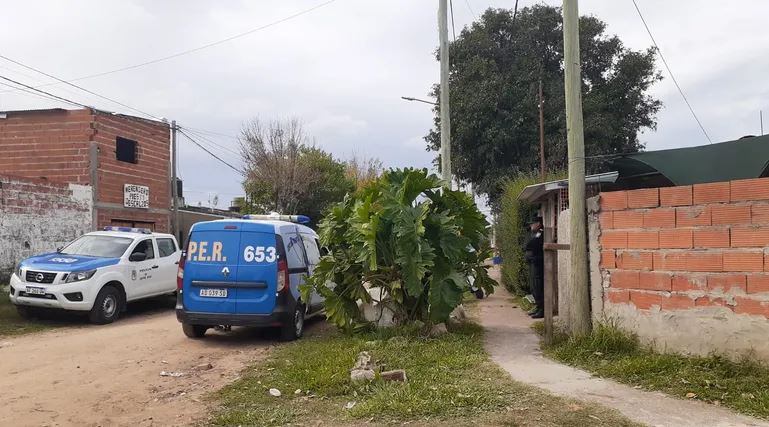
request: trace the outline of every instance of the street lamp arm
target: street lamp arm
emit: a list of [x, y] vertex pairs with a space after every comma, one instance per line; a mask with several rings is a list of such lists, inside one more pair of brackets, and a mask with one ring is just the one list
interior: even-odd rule
[[407, 97], [403, 96], [401, 98], [408, 101], [413, 101], [420, 102], [436, 106], [438, 105], [438, 103], [420, 99], [411, 97]]

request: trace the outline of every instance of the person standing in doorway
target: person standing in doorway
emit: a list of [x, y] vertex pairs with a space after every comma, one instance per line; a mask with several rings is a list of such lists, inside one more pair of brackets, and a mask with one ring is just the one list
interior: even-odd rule
[[531, 236], [525, 247], [525, 256], [526, 260], [529, 265], [529, 278], [530, 288], [535, 301], [536, 307], [528, 314], [535, 319], [540, 319], [544, 317], [544, 253], [543, 246], [544, 242], [542, 217], [538, 216], [532, 219], [530, 226]]

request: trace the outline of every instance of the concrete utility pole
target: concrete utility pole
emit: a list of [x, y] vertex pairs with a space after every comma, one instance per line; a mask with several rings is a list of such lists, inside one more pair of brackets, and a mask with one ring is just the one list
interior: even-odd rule
[[591, 326], [588, 275], [586, 223], [584, 140], [581, 89], [581, 72], [580, 57], [578, 0], [563, 0], [563, 15], [565, 91], [567, 127], [568, 165], [570, 220], [570, 274], [569, 293], [571, 306], [568, 321], [571, 335], [584, 335], [590, 332]]
[[177, 127], [176, 122], [174, 119], [171, 123], [171, 141], [172, 151], [171, 155], [172, 169], [172, 187], [171, 189], [173, 214], [172, 219], [172, 228], [174, 236], [178, 239], [180, 245], [183, 245], [182, 237], [180, 235], [180, 229], [178, 211], [178, 201], [177, 170]]
[[544, 105], [543, 92], [542, 81], [540, 78], [539, 83], [539, 90], [538, 94], [539, 102], [539, 126], [540, 148], [540, 164], [541, 180], [544, 181], [546, 177], [545, 151], [544, 128], [544, 120], [543, 103]]
[[441, 145], [440, 150], [442, 179], [446, 187], [452, 189], [452, 182], [450, 144], [450, 118], [449, 95], [449, 59], [448, 34], [447, 0], [439, 0], [438, 17], [440, 49], [439, 48], [440, 66], [440, 103]]

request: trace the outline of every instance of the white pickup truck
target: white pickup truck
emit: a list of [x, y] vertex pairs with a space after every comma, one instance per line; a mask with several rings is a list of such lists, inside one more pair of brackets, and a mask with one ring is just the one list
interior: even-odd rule
[[16, 267], [10, 281], [10, 299], [23, 317], [30, 317], [36, 308], [49, 308], [89, 312], [90, 321], [97, 324], [111, 323], [125, 310], [127, 302], [176, 292], [177, 273], [181, 252], [173, 235], [152, 232], [146, 229], [123, 227], [105, 227], [104, 231], [87, 233], [55, 252], [34, 256], [21, 261]]

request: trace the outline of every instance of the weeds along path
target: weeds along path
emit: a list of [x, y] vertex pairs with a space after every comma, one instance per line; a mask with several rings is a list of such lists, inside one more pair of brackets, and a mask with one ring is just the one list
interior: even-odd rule
[[[730, 426], [769, 426], [766, 421], [740, 415], [723, 408], [701, 402], [677, 399], [661, 393], [643, 391], [608, 380], [597, 378], [584, 371], [560, 364], [544, 357], [540, 351], [539, 338], [531, 328], [532, 320], [521, 310], [513, 307], [511, 295], [500, 285], [492, 296], [479, 302], [476, 312], [486, 332], [484, 345], [493, 360], [504, 369], [516, 380], [539, 387], [558, 395], [597, 403], [617, 410], [634, 421], [653, 426]], [[497, 267], [491, 271], [492, 278], [499, 279], [499, 271]]]

